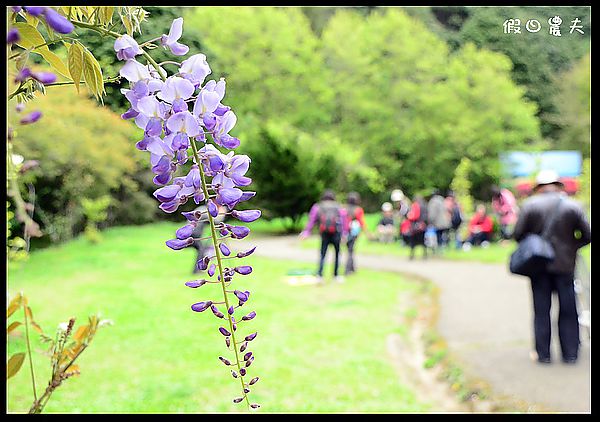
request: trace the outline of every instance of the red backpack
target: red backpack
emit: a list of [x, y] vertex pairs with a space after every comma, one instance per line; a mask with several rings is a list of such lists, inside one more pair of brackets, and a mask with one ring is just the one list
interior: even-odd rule
[[333, 234], [341, 231], [342, 222], [340, 218], [340, 206], [334, 201], [324, 201], [319, 204], [319, 223], [320, 221], [319, 229], [320, 233], [329, 233]]

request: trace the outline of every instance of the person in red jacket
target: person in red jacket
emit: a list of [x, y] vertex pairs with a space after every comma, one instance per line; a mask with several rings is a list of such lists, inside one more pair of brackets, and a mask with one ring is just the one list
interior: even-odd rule
[[479, 204], [476, 209], [475, 213], [469, 222], [468, 229], [468, 237], [463, 245], [463, 249], [468, 250], [473, 245], [480, 245], [484, 247], [488, 246], [491, 239], [493, 228], [493, 219], [487, 214], [487, 210], [485, 204]]

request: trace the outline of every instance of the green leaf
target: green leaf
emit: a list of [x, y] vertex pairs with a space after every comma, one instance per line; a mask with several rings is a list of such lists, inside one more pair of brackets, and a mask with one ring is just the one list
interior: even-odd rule
[[21, 306], [22, 302], [22, 297], [19, 293], [16, 297], [11, 300], [7, 309], [7, 318], [8, 318]]
[[15, 329], [23, 323], [16, 321], [12, 323], [7, 327], [7, 334], [14, 330]]
[[54, 53], [49, 50], [44, 51], [39, 52], [44, 58], [57, 72], [66, 77], [70, 77], [69, 71], [67, 67], [61, 59]]
[[[29, 49], [47, 43], [43, 37], [35, 27], [29, 24], [21, 22], [17, 22], [12, 26], [17, 29], [21, 38], [17, 43], [17, 44], [25, 49]], [[38, 49], [43, 49], [48, 50], [47, 45], [42, 47], [38, 47]]]
[[66, 66], [58, 56], [51, 51], [49, 49], [47, 45], [41, 45], [46, 43], [46, 41], [36, 28], [26, 23], [18, 22], [13, 25], [18, 29], [21, 38], [16, 44], [28, 50], [31, 49], [32, 52], [40, 54], [57, 72], [66, 77], [69, 77], [69, 72]]
[[68, 66], [69, 72], [76, 88], [79, 93], [79, 86], [84, 66], [84, 52], [82, 46], [75, 42], [70, 45], [68, 52]]
[[105, 91], [104, 90], [104, 86], [102, 72], [99, 64], [91, 52], [86, 48], [83, 55], [84, 59], [83, 75], [87, 86], [97, 99], [100, 100]]
[[22, 353], [17, 353], [10, 357], [10, 358], [7, 364], [7, 379], [8, 379], [15, 375], [20, 369], [23, 363], [25, 356], [25, 352], [20, 352]]

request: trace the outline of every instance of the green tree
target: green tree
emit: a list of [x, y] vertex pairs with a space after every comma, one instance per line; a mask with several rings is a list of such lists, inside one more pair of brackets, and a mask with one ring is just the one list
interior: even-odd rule
[[202, 51], [210, 60], [213, 78], [226, 77], [228, 91], [237, 93], [228, 102], [244, 122], [251, 114], [260, 118], [281, 119], [305, 130], [325, 125], [329, 122], [331, 114], [332, 91], [328, 85], [318, 38], [313, 34], [307, 17], [297, 8], [251, 7], [201, 7], [186, 9], [184, 16], [189, 37], [195, 35], [201, 38], [205, 47]]
[[549, 118], [560, 127], [558, 141], [556, 145], [559, 149], [576, 150], [580, 151], [584, 157], [589, 157], [591, 150], [591, 55], [589, 53], [557, 78], [556, 85], [559, 91], [554, 100], [557, 112]]
[[[509, 57], [514, 64], [512, 71], [513, 80], [518, 84], [527, 87], [526, 97], [538, 104], [542, 136], [557, 139], [559, 127], [547, 116], [556, 113], [554, 97], [556, 88], [553, 83], [554, 75], [568, 69], [572, 63], [590, 51], [591, 31], [591, 7], [574, 6], [564, 7], [547, 6], [537, 7], [476, 7], [468, 8], [469, 17], [463, 23], [458, 34], [459, 46], [471, 41], [479, 46], [503, 53]], [[521, 34], [503, 34], [502, 23], [508, 18], [519, 18], [521, 22]], [[548, 19], [558, 14], [562, 20], [561, 30], [562, 36], [557, 38], [548, 34]], [[524, 26], [529, 19], [537, 19], [542, 25], [542, 30], [537, 33], [529, 33]], [[584, 35], [577, 32], [568, 33], [572, 22], [577, 17], [584, 29]]]
[[513, 83], [510, 76], [511, 62], [507, 57], [469, 44], [452, 55], [445, 43], [417, 20], [413, 19], [401, 9], [387, 8], [364, 18], [352, 11], [338, 11], [329, 21], [323, 35], [325, 56], [334, 76], [331, 83], [336, 92], [336, 106], [333, 120], [342, 138], [354, 148], [363, 152], [363, 160], [382, 174], [386, 187], [399, 185], [410, 195], [420, 190], [434, 187], [447, 188], [452, 180], [454, 169], [464, 155], [473, 160], [472, 174], [475, 191], [481, 191], [484, 185], [492, 183], [500, 176], [499, 153], [514, 146], [532, 145], [540, 138], [535, 105], [523, 99], [524, 91]]
[[[78, 94], [66, 88], [49, 88], [49, 94], [36, 99], [36, 106], [42, 111], [44, 120], [44, 131], [35, 125], [28, 125], [20, 128], [14, 146], [16, 152], [38, 161], [39, 165], [22, 176], [24, 182], [33, 182], [36, 188], [36, 214], [53, 241], [69, 239], [83, 228], [84, 218], [81, 198], [95, 199], [104, 195], [112, 195], [124, 186], [130, 192], [134, 192], [140, 188], [131, 177], [142, 165], [147, 167], [145, 155], [133, 147], [133, 140], [139, 137], [139, 130], [106, 108], [99, 107], [95, 101], [88, 99], [84, 93]], [[154, 201], [147, 195], [146, 200], [137, 206], [141, 211], [145, 208], [156, 209]]]
[[335, 156], [326, 152], [317, 152], [310, 144], [310, 135], [283, 123], [270, 121], [256, 126], [254, 134], [245, 134], [250, 139], [240, 148], [240, 152], [247, 154], [253, 158], [247, 175], [253, 179], [253, 187], [257, 193], [252, 205], [261, 207], [265, 218], [287, 217], [291, 219], [288, 229], [297, 232], [300, 218], [308, 211], [324, 189], [334, 187], [337, 177], [340, 172], [339, 164]]
[[470, 172], [472, 163], [470, 159], [463, 157], [456, 168], [453, 179], [451, 183], [451, 188], [454, 192], [456, 198], [466, 216], [471, 214], [474, 209], [474, 202], [471, 193], [471, 189]]

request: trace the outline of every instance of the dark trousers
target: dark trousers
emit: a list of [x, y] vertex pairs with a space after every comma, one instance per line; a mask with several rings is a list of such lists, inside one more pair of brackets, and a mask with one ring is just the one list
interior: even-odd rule
[[572, 274], [560, 274], [542, 273], [531, 278], [531, 283], [533, 296], [535, 347], [539, 358], [550, 358], [551, 330], [551, 319], [550, 315], [552, 292], [558, 292], [559, 307], [558, 328], [562, 357], [566, 359], [577, 358], [580, 340], [577, 308]]
[[322, 276], [324, 263], [326, 255], [329, 245], [333, 245], [335, 251], [334, 270], [334, 276], [338, 276], [339, 258], [341, 237], [341, 233], [328, 233], [326, 232], [321, 234], [321, 249], [319, 267], [318, 272], [318, 276]]
[[475, 233], [469, 236], [469, 237], [466, 242], [470, 243], [475, 246], [479, 245], [484, 241], [490, 241], [490, 234], [485, 232], [478, 232], [480, 233]]
[[345, 274], [348, 275], [354, 272], [355, 272], [354, 259], [354, 248], [356, 240], [357, 240], [357, 236], [348, 236], [348, 239], [346, 243], [347, 247], [348, 254], [345, 271]]

